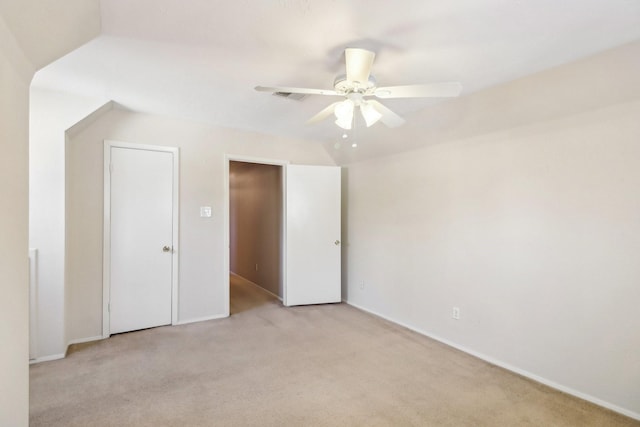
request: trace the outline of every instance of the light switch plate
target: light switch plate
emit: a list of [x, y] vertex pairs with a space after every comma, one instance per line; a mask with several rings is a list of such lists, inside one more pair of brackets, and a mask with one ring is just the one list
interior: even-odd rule
[[200, 217], [211, 217], [212, 215], [212, 208], [207, 206], [203, 207], [200, 207]]

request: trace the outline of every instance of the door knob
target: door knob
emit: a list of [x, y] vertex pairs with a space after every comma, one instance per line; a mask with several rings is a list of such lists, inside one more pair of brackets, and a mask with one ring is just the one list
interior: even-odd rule
[[164, 246], [162, 249], [163, 252], [169, 252], [171, 249], [171, 247], [169, 246]]
[[335, 240], [334, 244], [336, 245], [336, 246], [340, 244], [340, 241], [339, 240]]

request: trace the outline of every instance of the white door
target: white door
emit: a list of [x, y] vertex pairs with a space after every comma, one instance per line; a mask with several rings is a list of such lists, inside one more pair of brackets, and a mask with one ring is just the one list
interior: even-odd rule
[[170, 324], [172, 320], [172, 265], [173, 249], [172, 234], [173, 217], [174, 153], [163, 151], [117, 147], [111, 146], [110, 187], [110, 334]]
[[286, 165], [286, 253], [285, 284], [283, 303], [288, 306], [310, 304], [333, 303], [341, 301], [341, 173], [340, 167], [295, 165]]

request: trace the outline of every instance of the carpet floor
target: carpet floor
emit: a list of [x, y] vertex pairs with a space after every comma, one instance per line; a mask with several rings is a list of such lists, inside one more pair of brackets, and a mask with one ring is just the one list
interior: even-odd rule
[[178, 326], [162, 327], [116, 335], [106, 340], [72, 346], [66, 359], [32, 365], [30, 369], [30, 423], [31, 427], [82, 426], [640, 426], [638, 422], [506, 371], [437, 342], [343, 304], [286, 308], [270, 295], [234, 276], [232, 282], [232, 314], [229, 318]]

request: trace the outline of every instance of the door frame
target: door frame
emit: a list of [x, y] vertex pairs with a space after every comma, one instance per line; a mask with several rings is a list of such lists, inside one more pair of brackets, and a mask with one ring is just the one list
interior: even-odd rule
[[223, 275], [222, 283], [226, 283], [225, 290], [225, 296], [226, 306], [225, 317], [230, 316], [230, 198], [229, 179], [230, 161], [280, 166], [281, 167], [282, 205], [281, 209], [282, 213], [281, 218], [282, 223], [281, 232], [281, 249], [280, 256], [283, 302], [286, 306], [285, 296], [286, 298], [286, 194], [286, 167], [291, 161], [284, 160], [254, 157], [230, 154], [226, 154], [224, 158], [224, 168], [223, 172], [224, 190], [224, 207], [223, 211], [224, 233], [224, 263], [222, 271]]
[[173, 153], [173, 176], [172, 203], [173, 207], [172, 230], [172, 276], [171, 283], [172, 293], [171, 324], [175, 325], [178, 321], [178, 307], [179, 249], [179, 147], [173, 147], [130, 143], [111, 140], [104, 140], [104, 164], [103, 168], [104, 184], [104, 190], [103, 195], [104, 199], [103, 236], [103, 280], [102, 337], [107, 339], [110, 335], [110, 315], [109, 308], [111, 283], [110, 282], [110, 273], [111, 261], [110, 257], [111, 241], [111, 194], [110, 175], [111, 147], [119, 148], [166, 152]]

